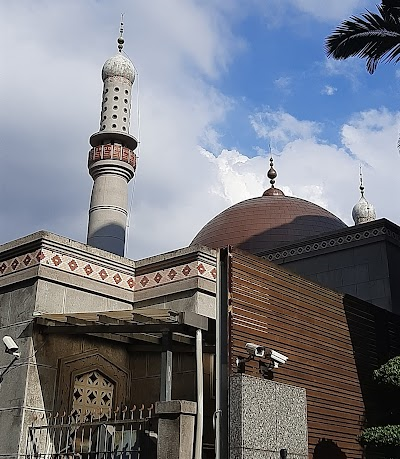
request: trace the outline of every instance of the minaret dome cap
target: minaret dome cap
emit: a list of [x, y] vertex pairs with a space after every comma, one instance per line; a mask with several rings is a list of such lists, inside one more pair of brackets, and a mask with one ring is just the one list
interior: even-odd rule
[[364, 190], [362, 172], [360, 165], [360, 190], [361, 196], [359, 200], [355, 205], [352, 210], [352, 216], [353, 220], [356, 225], [376, 220], [376, 212], [374, 206], [369, 202], [367, 200], [364, 196]]
[[368, 222], [376, 220], [376, 212], [374, 206], [370, 203], [362, 196], [358, 202], [353, 208], [352, 213], [352, 217], [355, 224], [359, 224]]
[[135, 72], [134, 67], [131, 61], [121, 53], [119, 53], [107, 60], [104, 65], [102, 71], [102, 75], [103, 83], [107, 78], [114, 77], [121, 77], [129, 80], [132, 85], [135, 79]]

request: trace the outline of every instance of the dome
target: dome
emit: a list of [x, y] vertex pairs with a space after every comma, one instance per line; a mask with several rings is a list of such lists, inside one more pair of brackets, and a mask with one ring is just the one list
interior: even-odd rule
[[232, 206], [218, 215], [203, 227], [193, 240], [191, 245], [199, 244], [215, 248], [220, 248], [231, 245], [254, 254], [258, 254], [280, 246], [289, 244], [299, 240], [313, 237], [328, 232], [342, 229], [348, 227], [345, 223], [328, 211], [315, 204], [299, 198], [289, 197], [282, 194], [273, 194], [269, 195], [264, 193], [263, 196], [246, 200]]
[[122, 77], [128, 80], [133, 84], [135, 77], [135, 73], [133, 65], [131, 61], [120, 53], [119, 53], [107, 60], [104, 65], [102, 71], [102, 77], [103, 81], [110, 77]]
[[373, 205], [368, 202], [362, 194], [360, 199], [357, 204], [353, 208], [352, 213], [352, 217], [356, 225], [376, 220], [376, 213]]

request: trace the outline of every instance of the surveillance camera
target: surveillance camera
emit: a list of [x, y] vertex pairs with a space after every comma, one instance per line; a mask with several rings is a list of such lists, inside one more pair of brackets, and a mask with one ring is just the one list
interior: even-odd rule
[[288, 357], [282, 354], [281, 354], [274, 350], [270, 350], [270, 357], [274, 364], [275, 369], [276, 368], [280, 365], [278, 364], [284, 364], [287, 362], [288, 358]]
[[246, 349], [250, 356], [262, 358], [265, 356], [265, 347], [251, 343], [246, 343]]
[[9, 336], [4, 336], [3, 338], [3, 342], [5, 346], [5, 352], [15, 356], [17, 358], [21, 357], [20, 356], [20, 353], [18, 352], [19, 348], [18, 346], [13, 339]]

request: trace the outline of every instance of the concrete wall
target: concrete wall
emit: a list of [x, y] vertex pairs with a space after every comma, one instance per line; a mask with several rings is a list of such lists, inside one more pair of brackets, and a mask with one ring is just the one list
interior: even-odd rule
[[[38, 415], [44, 420], [52, 412], [71, 410], [71, 387], [77, 374], [97, 369], [116, 382], [115, 407], [121, 404], [149, 406], [160, 398], [160, 343], [154, 335], [149, 342], [143, 337], [135, 343], [118, 334], [99, 337], [81, 335], [68, 335], [42, 334], [43, 330], [35, 323], [35, 317], [40, 318], [42, 325], [59, 323], [71, 319], [96, 320], [99, 314], [131, 321], [133, 312], [169, 318], [169, 310], [197, 312], [207, 317], [215, 317], [216, 260], [214, 251], [192, 247], [138, 261], [138, 274], [135, 269], [136, 262], [45, 232], [40, 232], [0, 246], [0, 338], [8, 334], [15, 339], [21, 350], [21, 358], [4, 379], [0, 392], [0, 458], [12, 458], [25, 449], [27, 428]], [[173, 372], [173, 397], [190, 400], [195, 400], [195, 354], [186, 351], [194, 348], [185, 343], [183, 353], [174, 353]], [[0, 371], [13, 359], [10, 355], [0, 352]], [[211, 418], [214, 404], [207, 403], [208, 431], [211, 432]], [[205, 383], [206, 389], [210, 394], [210, 384]]]
[[279, 459], [281, 449], [287, 449], [288, 458], [299, 459], [306, 459], [308, 455], [307, 420], [306, 407], [306, 393], [305, 389], [241, 374], [230, 376], [229, 401], [229, 441], [230, 459]]
[[289, 258], [276, 262], [284, 267], [326, 287], [355, 296], [385, 309], [392, 311], [396, 306], [396, 301], [400, 296], [393, 297], [390, 279], [392, 274], [389, 270], [389, 265], [386, 242], [382, 241], [361, 245], [345, 246], [339, 250], [318, 253], [302, 258]]
[[[10, 287], [3, 288], [0, 292], [0, 339], [9, 334], [20, 347], [21, 357], [6, 374], [0, 388], [0, 457], [9, 459], [17, 456], [18, 448], [24, 446], [20, 438], [22, 423], [29, 421], [37, 395], [36, 391], [27, 390], [25, 383], [32, 370], [31, 365], [32, 355], [31, 318], [34, 305], [37, 285], [35, 281], [29, 280]], [[0, 347], [0, 373], [12, 361], [13, 357], [5, 352]]]

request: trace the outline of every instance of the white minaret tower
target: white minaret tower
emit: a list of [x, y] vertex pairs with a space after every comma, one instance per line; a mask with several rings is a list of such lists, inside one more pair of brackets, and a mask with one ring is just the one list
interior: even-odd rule
[[118, 53], [106, 61], [102, 70], [103, 89], [100, 125], [99, 131], [90, 137], [90, 144], [92, 148], [89, 153], [88, 166], [90, 174], [94, 181], [91, 197], [87, 241], [89, 245], [123, 256], [124, 255], [128, 202], [128, 183], [134, 176], [136, 165], [136, 156], [134, 152], [137, 146], [137, 140], [129, 134], [131, 103], [131, 92], [135, 77], [135, 71], [132, 62], [122, 54], [124, 41], [123, 36], [123, 22], [121, 22], [120, 35], [118, 39]]

